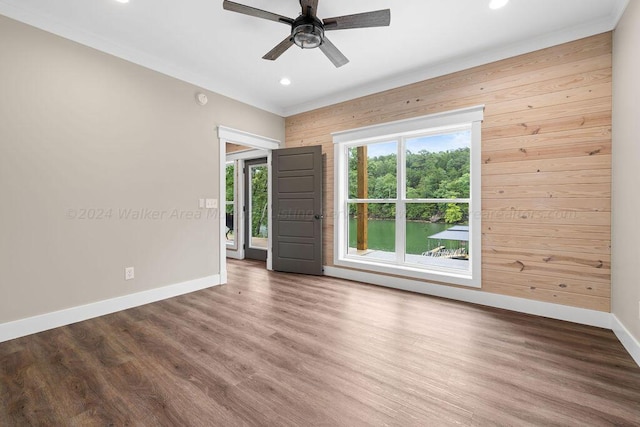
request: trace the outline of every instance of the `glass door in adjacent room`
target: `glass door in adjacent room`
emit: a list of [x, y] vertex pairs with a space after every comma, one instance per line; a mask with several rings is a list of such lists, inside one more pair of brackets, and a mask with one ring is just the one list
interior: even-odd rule
[[261, 159], [249, 160], [245, 161], [245, 207], [246, 211], [245, 220], [245, 258], [267, 261], [268, 240], [268, 167], [266, 157]]

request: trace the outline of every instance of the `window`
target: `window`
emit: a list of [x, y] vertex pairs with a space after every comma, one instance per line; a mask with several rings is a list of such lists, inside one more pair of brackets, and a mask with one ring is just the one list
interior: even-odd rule
[[248, 167], [248, 196], [249, 206], [248, 211], [249, 217], [250, 231], [249, 248], [265, 250], [268, 248], [268, 173], [269, 173], [267, 164], [263, 160], [258, 164], [250, 164]]
[[480, 283], [480, 127], [483, 107], [476, 107], [334, 134], [335, 152], [336, 220], [334, 230], [336, 265], [478, 287]]
[[236, 187], [235, 183], [236, 179], [236, 162], [230, 162], [226, 164], [226, 200], [225, 204], [226, 224], [226, 244], [229, 249], [237, 249], [237, 243], [236, 234], [237, 226], [236, 226], [238, 217], [236, 213]]

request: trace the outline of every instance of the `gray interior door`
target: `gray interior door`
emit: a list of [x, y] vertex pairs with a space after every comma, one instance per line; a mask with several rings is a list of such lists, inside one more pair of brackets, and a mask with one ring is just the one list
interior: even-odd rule
[[323, 209], [322, 198], [322, 157], [321, 146], [305, 147], [273, 150], [272, 165], [273, 177], [272, 181], [273, 209], [273, 259], [272, 266], [274, 270], [278, 271], [317, 275], [323, 275], [322, 238]]
[[245, 239], [245, 258], [266, 261], [267, 257], [268, 243], [268, 167], [266, 157], [261, 159], [249, 160], [245, 161], [245, 207], [244, 205], [245, 217], [244, 231]]

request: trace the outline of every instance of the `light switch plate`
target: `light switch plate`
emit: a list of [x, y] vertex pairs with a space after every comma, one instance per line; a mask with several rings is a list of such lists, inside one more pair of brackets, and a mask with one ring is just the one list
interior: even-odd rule
[[215, 209], [218, 207], [218, 203], [217, 199], [206, 199], [206, 208], [209, 209]]
[[205, 200], [204, 198], [200, 198], [199, 201], [199, 205], [198, 203], [199, 208], [205, 208]]

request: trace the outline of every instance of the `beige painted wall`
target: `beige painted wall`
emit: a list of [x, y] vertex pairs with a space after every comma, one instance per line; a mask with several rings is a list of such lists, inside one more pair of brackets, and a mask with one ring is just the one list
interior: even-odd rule
[[631, 1], [614, 34], [613, 63], [614, 84], [613, 89], [613, 121], [612, 234], [612, 311], [637, 339], [640, 340], [639, 304], [640, 300], [640, 280], [637, 269], [640, 261], [640, 231], [638, 217], [640, 210], [640, 84], [638, 80], [640, 73], [640, 59], [638, 52], [640, 37], [640, 1]]
[[[203, 277], [218, 274], [219, 228], [214, 219], [171, 219], [172, 211], [198, 214], [198, 197], [219, 197], [218, 143], [215, 127], [220, 124], [284, 141], [284, 118], [209, 92], [209, 104], [204, 107], [195, 104], [196, 87], [0, 16], [0, 323]], [[167, 212], [164, 219], [118, 219], [120, 210], [144, 209]], [[112, 210], [113, 218], [89, 219], [77, 218], [85, 209]], [[135, 266], [136, 280], [123, 281], [125, 266]]]

